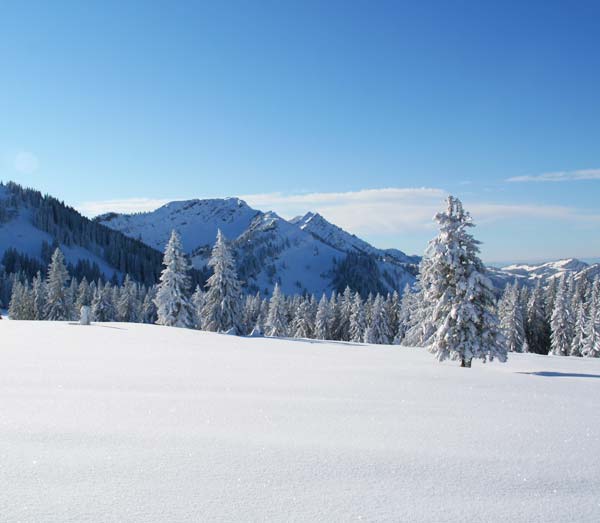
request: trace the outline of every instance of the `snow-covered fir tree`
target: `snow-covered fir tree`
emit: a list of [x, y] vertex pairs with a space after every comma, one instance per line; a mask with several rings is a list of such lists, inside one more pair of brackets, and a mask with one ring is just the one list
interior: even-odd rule
[[349, 331], [350, 341], [357, 342], [363, 342], [366, 328], [367, 327], [365, 311], [364, 305], [360, 294], [356, 292], [353, 299], [350, 320], [350, 327]]
[[138, 322], [141, 315], [141, 304], [139, 301], [137, 284], [131, 280], [132, 279], [127, 274], [119, 293], [118, 301], [116, 305], [117, 317], [118, 321], [125, 322]]
[[45, 283], [40, 271], [38, 271], [32, 282], [32, 294], [33, 320], [41, 320], [45, 319], [45, 310], [46, 296]]
[[330, 304], [324, 293], [321, 299], [319, 302], [315, 319], [314, 337], [317, 339], [325, 340], [330, 338], [329, 333], [329, 328], [331, 323]]
[[539, 279], [530, 295], [526, 311], [525, 326], [526, 338], [529, 350], [531, 352], [539, 354], [547, 354], [549, 349], [549, 324], [546, 317], [544, 292]]
[[412, 291], [409, 284], [406, 284], [403, 291], [399, 306], [397, 317], [397, 323], [396, 334], [393, 341], [394, 344], [403, 344], [405, 338], [411, 323], [411, 316], [415, 306], [415, 295]]
[[205, 304], [202, 310], [202, 326], [204, 330], [219, 332], [234, 332], [238, 334], [243, 334], [243, 324], [241, 296], [241, 286], [237, 276], [234, 260], [223, 234], [218, 229], [216, 243], [212, 251], [208, 266], [212, 268], [213, 272], [207, 282], [207, 291], [205, 297]]
[[143, 300], [142, 304], [141, 313], [141, 323], [152, 324], [156, 323], [157, 319], [157, 309], [154, 300], [156, 296], [157, 289], [156, 286], [152, 286], [148, 288]]
[[388, 323], [388, 319], [385, 308], [383, 299], [381, 295], [377, 294], [373, 302], [369, 323], [365, 333], [364, 340], [366, 343], [377, 344], [388, 344], [391, 342], [390, 337], [390, 329]]
[[190, 266], [182, 247], [180, 237], [174, 229], [165, 248], [163, 262], [164, 268], [161, 274], [156, 296], [154, 300], [157, 308], [157, 324], [161, 325], [188, 328], [193, 327], [194, 319], [192, 307], [189, 300], [190, 282], [189, 272]]
[[311, 338], [312, 336], [310, 314], [311, 309], [309, 300], [302, 299], [299, 304], [296, 311], [292, 325], [293, 335], [296, 338]]
[[350, 337], [350, 319], [352, 310], [353, 296], [352, 292], [349, 286], [346, 286], [343, 294], [340, 299], [339, 308], [339, 318], [337, 327], [336, 340], [349, 341]]
[[115, 321], [115, 312], [112, 301], [112, 287], [110, 283], [106, 283], [105, 285], [99, 285], [96, 290], [91, 305], [92, 321], [103, 322]]
[[69, 299], [69, 294], [67, 291], [67, 285], [69, 277], [65, 262], [64, 256], [58, 247], [53, 253], [48, 271], [46, 287], [46, 295], [45, 316], [47, 320], [53, 321], [62, 321], [70, 319], [70, 316], [72, 304]]
[[496, 358], [502, 361], [506, 361], [506, 348], [497, 317], [494, 311], [495, 301], [492, 284], [486, 274], [485, 267], [479, 258], [479, 243], [467, 230], [474, 226], [468, 212], [464, 211], [462, 204], [456, 197], [448, 196], [446, 212], [437, 213], [436, 218], [440, 228], [439, 235], [429, 243], [425, 258], [429, 261], [423, 265], [425, 272], [420, 281], [423, 288], [423, 298], [431, 315], [429, 320], [436, 330], [428, 347], [440, 361], [450, 358], [461, 360], [461, 366], [470, 367], [472, 359], [478, 358], [484, 361]]
[[202, 315], [202, 310], [205, 304], [205, 294], [198, 284], [192, 296], [191, 301], [193, 309], [194, 317], [194, 328], [198, 329], [202, 329], [202, 320], [201, 313]]
[[568, 294], [568, 284], [564, 274], [560, 279], [556, 294], [553, 300], [554, 308], [551, 319], [551, 351], [553, 355], [564, 356], [569, 355], [573, 334], [571, 313], [570, 308], [570, 300]]
[[589, 299], [588, 310], [586, 321], [585, 335], [582, 344], [582, 355], [588, 357], [600, 357], [600, 278], [596, 277], [593, 284]]
[[580, 301], [577, 306], [577, 310], [574, 333], [570, 348], [569, 355], [572, 356], [582, 356], [583, 343], [586, 335], [586, 318], [585, 309], [583, 301]]
[[515, 281], [514, 285], [507, 285], [505, 289], [504, 294], [499, 304], [499, 310], [500, 324], [505, 337], [507, 350], [511, 352], [523, 352], [525, 340], [524, 325], [523, 318], [519, 296], [520, 296], [518, 285]]
[[279, 337], [287, 335], [288, 320], [286, 316], [285, 301], [277, 282], [274, 289], [269, 304], [269, 312], [265, 326], [265, 333], [269, 336]]

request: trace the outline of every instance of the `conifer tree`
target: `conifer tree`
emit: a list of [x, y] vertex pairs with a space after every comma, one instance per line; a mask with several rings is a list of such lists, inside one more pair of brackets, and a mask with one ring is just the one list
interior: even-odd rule
[[207, 282], [208, 289], [205, 296], [205, 304], [202, 310], [203, 330], [219, 332], [234, 332], [238, 334], [243, 334], [241, 299], [241, 286], [238, 280], [233, 257], [222, 232], [218, 230], [216, 243], [213, 249], [208, 265], [214, 270]]
[[56, 248], [52, 256], [51, 262], [48, 271], [46, 290], [46, 305], [45, 316], [47, 320], [54, 321], [64, 321], [69, 319], [72, 305], [69, 300], [69, 294], [66, 287], [69, 278], [64, 257], [59, 248]]
[[276, 283], [269, 305], [269, 312], [265, 327], [265, 331], [268, 336], [279, 337], [286, 336], [288, 321], [286, 317], [285, 306], [285, 302], [278, 283]]
[[189, 291], [190, 283], [189, 272], [190, 268], [189, 263], [183, 251], [180, 238], [177, 232], [173, 230], [169, 241], [166, 246], [163, 261], [164, 268], [161, 274], [156, 296], [154, 300], [157, 308], [157, 324], [168, 326], [191, 328], [193, 324], [193, 312], [189, 300]]
[[205, 294], [201, 289], [200, 285], [197, 285], [191, 299], [194, 315], [194, 326], [197, 330], [202, 328], [202, 310], [205, 304]]
[[42, 276], [39, 270], [34, 278], [32, 283], [33, 317], [34, 320], [43, 320], [45, 317], [45, 308], [46, 300], [45, 285]]
[[593, 284], [588, 307], [588, 312], [586, 322], [585, 334], [582, 345], [582, 355], [588, 357], [600, 357], [600, 278], [596, 277]]
[[571, 344], [569, 355], [574, 356], [582, 356], [583, 343], [586, 335], [586, 317], [584, 304], [582, 301], [578, 303], [574, 334]]
[[157, 319], [157, 309], [154, 300], [156, 296], [156, 286], [151, 286], [147, 291], [142, 304], [141, 321], [147, 324], [152, 324], [156, 323]]
[[423, 286], [423, 297], [431, 314], [429, 322], [436, 328], [429, 347], [440, 361], [448, 358], [461, 360], [461, 366], [470, 367], [472, 358], [478, 358], [484, 361], [496, 358], [502, 361], [506, 361], [506, 349], [494, 310], [495, 300], [492, 284], [486, 274], [485, 267], [479, 258], [479, 243], [467, 230], [474, 226], [469, 213], [464, 210], [460, 201], [450, 195], [447, 200], [447, 210], [435, 216], [440, 228], [440, 233], [429, 245], [425, 257], [428, 261], [424, 264], [426, 272], [421, 280]]
[[350, 321], [350, 329], [349, 333], [350, 337], [350, 341], [357, 342], [363, 342], [366, 328], [366, 321], [365, 310], [362, 299], [358, 291], [356, 292], [353, 300]]
[[549, 349], [549, 325], [546, 320], [544, 294], [540, 280], [538, 280], [535, 287], [531, 293], [529, 299], [527, 306], [525, 326], [526, 337], [529, 351], [538, 354], [547, 354]]
[[571, 318], [568, 293], [567, 281], [564, 274], [560, 279], [555, 298], [554, 299], [554, 308], [551, 319], [551, 351], [553, 355], [565, 356], [569, 354], [572, 340]]
[[504, 295], [499, 305], [500, 324], [505, 336], [507, 350], [511, 352], [523, 352], [523, 348], [525, 341], [525, 337], [522, 312], [519, 297], [519, 292], [517, 283], [515, 281], [514, 285], [507, 285], [505, 289]]
[[329, 327], [331, 322], [330, 317], [330, 305], [324, 293], [318, 305], [317, 311], [315, 319], [315, 324], [314, 335], [316, 339], [324, 340], [329, 339]]
[[293, 336], [297, 338], [311, 338], [312, 334], [309, 316], [310, 316], [310, 304], [308, 300], [302, 300], [297, 308], [292, 327], [293, 329]]

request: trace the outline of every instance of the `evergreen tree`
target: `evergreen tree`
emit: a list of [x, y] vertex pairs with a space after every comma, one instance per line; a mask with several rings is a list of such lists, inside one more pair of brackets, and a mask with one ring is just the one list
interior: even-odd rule
[[346, 286], [339, 306], [339, 322], [337, 328], [337, 332], [336, 339], [344, 341], [350, 341], [350, 322], [353, 300], [353, 296], [350, 287]]
[[396, 335], [393, 342], [395, 344], [403, 344], [404, 341], [411, 324], [411, 316], [415, 306], [414, 300], [415, 296], [408, 283], [405, 287], [400, 302], [397, 318], [397, 324]]
[[315, 325], [314, 334], [315, 338], [323, 340], [330, 339], [329, 334], [329, 327], [331, 322], [330, 317], [330, 305], [324, 293], [318, 305], [317, 311], [315, 319]]
[[585, 338], [586, 332], [586, 318], [584, 305], [582, 301], [578, 303], [577, 310], [576, 320], [573, 339], [571, 343], [569, 355], [574, 356], [582, 356], [583, 343]]
[[589, 301], [585, 332], [582, 347], [582, 355], [588, 357], [600, 357], [600, 278], [596, 277], [593, 284], [591, 294]]
[[47, 320], [56, 321], [69, 320], [72, 306], [66, 286], [69, 278], [64, 257], [59, 248], [56, 248], [52, 256], [51, 262], [48, 271], [46, 290], [46, 305], [45, 316]]
[[373, 344], [389, 344], [391, 340], [389, 338], [389, 329], [388, 320], [382, 296], [377, 294], [373, 303], [370, 321], [365, 333], [365, 342]]
[[554, 308], [551, 319], [551, 352], [555, 355], [565, 356], [569, 354], [572, 340], [571, 317], [570, 312], [567, 282], [564, 274], [560, 280], [554, 300]]
[[113, 293], [111, 284], [106, 282], [106, 285], [97, 287], [91, 306], [92, 317], [94, 321], [101, 322], [109, 322], [115, 320], [115, 312], [112, 300]]
[[513, 352], [523, 352], [523, 348], [525, 341], [525, 337], [523, 319], [519, 297], [519, 291], [516, 281], [513, 286], [507, 285], [505, 289], [504, 295], [499, 305], [500, 324], [506, 340], [507, 350]]
[[34, 278], [32, 283], [33, 317], [34, 320], [41, 320], [45, 319], [46, 293], [45, 288], [45, 284], [42, 277], [41, 273], [39, 271]]
[[429, 347], [441, 362], [448, 358], [461, 360], [461, 366], [470, 367], [472, 358], [479, 358], [484, 361], [497, 358], [501, 361], [506, 361], [506, 349], [494, 310], [495, 299], [491, 282], [487, 277], [485, 267], [479, 258], [479, 243], [467, 230], [473, 226], [470, 215], [463, 208], [460, 200], [451, 196], [447, 200], [447, 210], [435, 216], [440, 228], [440, 234], [429, 244], [425, 258], [429, 261], [424, 264], [426, 272], [421, 280], [423, 286], [423, 297], [431, 313], [430, 322], [436, 328]]
[[91, 302], [93, 298], [93, 294], [87, 280], [84, 276], [79, 284], [77, 292], [77, 297], [75, 303], [75, 310], [80, 311], [82, 306], [91, 306]]
[[269, 313], [265, 327], [265, 331], [268, 336], [278, 337], [287, 336], [287, 329], [288, 321], [285, 312], [285, 303], [278, 283], [276, 283], [269, 305]]
[[357, 342], [363, 342], [366, 328], [366, 317], [362, 299], [359, 292], [356, 292], [353, 300], [350, 321], [350, 328], [349, 333], [350, 337], [350, 341]]
[[165, 249], [163, 261], [164, 268], [161, 274], [155, 299], [157, 310], [157, 324], [162, 325], [189, 328], [193, 327], [193, 313], [188, 296], [190, 284], [189, 272], [190, 268], [189, 263], [183, 251], [179, 235], [173, 230], [169, 241]]
[[191, 300], [194, 313], [194, 326], [197, 330], [202, 328], [202, 320], [201, 313], [202, 315], [202, 310], [205, 304], [205, 294], [201, 288], [198, 284], [192, 296]]
[[297, 308], [292, 327], [293, 329], [293, 336], [296, 338], [311, 338], [312, 334], [311, 330], [310, 313], [310, 304], [308, 300], [302, 300]]
[[530, 295], [527, 307], [525, 327], [527, 343], [530, 352], [541, 354], [547, 354], [549, 349], [549, 325], [546, 320], [544, 293], [539, 279], [535, 287]]
[[117, 317], [120, 322], [138, 322], [140, 318], [141, 308], [138, 298], [138, 291], [137, 286], [127, 274], [119, 293], [119, 297], [116, 306]]
[[142, 304], [141, 321], [147, 324], [152, 324], [156, 323], [158, 318], [156, 305], [154, 301], [156, 296], [156, 286], [151, 286], [147, 291]]
[[205, 296], [205, 304], [202, 310], [203, 329], [208, 331], [225, 332], [235, 331], [238, 335], [243, 333], [241, 302], [241, 288], [237, 275], [233, 258], [222, 232], [218, 230], [216, 243], [213, 249], [208, 265], [213, 269], [213, 273], [207, 282], [208, 289]]

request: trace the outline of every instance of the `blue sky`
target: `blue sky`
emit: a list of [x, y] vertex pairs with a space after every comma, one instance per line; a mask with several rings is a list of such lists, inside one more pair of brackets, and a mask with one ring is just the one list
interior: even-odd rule
[[0, 29], [0, 179], [17, 181], [55, 195], [89, 214], [107, 210], [144, 210], [171, 199], [237, 195], [260, 208], [274, 210], [287, 217], [316, 208], [332, 221], [378, 245], [420, 253], [434, 232], [430, 218], [448, 192], [460, 196], [474, 216], [486, 261], [600, 257], [600, 30], [600, 2], [489, 2], [298, 2], [33, 2], [3, 1]]

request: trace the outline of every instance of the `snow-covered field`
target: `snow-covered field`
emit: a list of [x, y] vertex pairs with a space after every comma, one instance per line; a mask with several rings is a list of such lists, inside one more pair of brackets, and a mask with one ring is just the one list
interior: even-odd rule
[[0, 521], [5, 522], [175, 522], [222, 521], [444, 521], [511, 522], [600, 521], [600, 360], [514, 355], [507, 364], [476, 364], [472, 370], [458, 368], [455, 363], [440, 364], [422, 349], [234, 337], [148, 325], [100, 324], [88, 328], [64, 323], [0, 321]]

